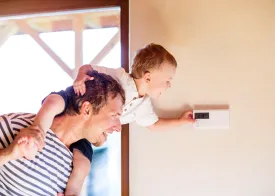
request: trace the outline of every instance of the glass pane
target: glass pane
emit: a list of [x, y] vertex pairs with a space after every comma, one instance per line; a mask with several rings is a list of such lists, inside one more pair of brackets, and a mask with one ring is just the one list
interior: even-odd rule
[[[90, 63], [95, 58], [101, 60], [94, 62], [99, 66], [103, 66], [111, 68], [119, 68], [121, 65], [121, 59], [120, 40], [110, 41], [120, 32], [120, 10], [117, 8], [110, 9], [90, 10], [85, 12], [61, 14], [56, 15], [52, 13], [47, 16], [19, 19], [18, 22], [23, 22], [23, 26], [12, 20], [0, 21], [0, 77], [1, 91], [0, 114], [4, 114], [12, 112], [28, 112], [35, 113], [40, 109], [42, 100], [51, 92], [63, 90], [67, 87], [72, 85], [73, 81], [73, 77], [77, 72], [75, 61], [75, 30], [79, 31], [82, 29], [75, 29], [74, 24], [75, 18], [81, 18], [83, 23], [82, 36], [82, 64]], [[108, 141], [101, 147], [93, 147], [94, 154], [90, 172], [83, 186], [81, 196], [117, 196], [121, 195], [121, 137], [120, 133], [114, 133], [108, 137]], [[60, 61], [68, 67], [64, 69], [60, 64]], [[70, 70], [72, 74], [68, 74], [65, 69]], [[38, 35], [37, 39], [34, 35]]]

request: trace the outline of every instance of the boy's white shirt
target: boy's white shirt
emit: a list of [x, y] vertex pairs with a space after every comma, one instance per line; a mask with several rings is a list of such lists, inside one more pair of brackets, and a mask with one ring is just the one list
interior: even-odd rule
[[103, 73], [107, 74], [111, 76], [115, 79], [121, 84], [125, 91], [126, 97], [126, 102], [123, 108], [123, 112], [120, 119], [121, 123], [121, 124], [125, 124], [130, 123], [136, 121], [136, 123], [142, 126], [146, 127], [154, 124], [159, 119], [154, 110], [149, 96], [145, 96], [141, 98], [139, 98], [138, 92], [133, 78], [122, 68], [112, 69], [114, 68], [108, 68], [100, 66], [91, 65], [93, 69], [101, 73]]

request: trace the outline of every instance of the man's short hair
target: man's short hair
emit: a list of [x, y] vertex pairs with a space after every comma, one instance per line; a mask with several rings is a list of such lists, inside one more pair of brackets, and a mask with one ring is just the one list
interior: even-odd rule
[[113, 78], [110, 76], [103, 73], [100, 73], [94, 70], [90, 71], [86, 74], [94, 78], [93, 80], [89, 80], [85, 82], [86, 90], [85, 94], [81, 96], [82, 95], [76, 95], [72, 87], [71, 88], [66, 90], [67, 93], [69, 93], [69, 100], [68, 105], [65, 111], [65, 113], [69, 114], [70, 115], [75, 115], [80, 114], [80, 109], [83, 103], [86, 101], [90, 102], [92, 106], [93, 112], [95, 115], [99, 112], [101, 108], [107, 104], [109, 98], [113, 99], [119, 95], [124, 106], [125, 102], [125, 92], [121, 85]]
[[142, 48], [137, 51], [133, 60], [131, 76], [136, 79], [138, 79], [142, 77], [145, 73], [152, 69], [158, 69], [161, 65], [162, 63], [166, 62], [170, 64], [172, 66], [177, 67], [177, 63], [176, 60], [173, 55], [166, 50], [163, 46], [157, 44], [151, 43]]

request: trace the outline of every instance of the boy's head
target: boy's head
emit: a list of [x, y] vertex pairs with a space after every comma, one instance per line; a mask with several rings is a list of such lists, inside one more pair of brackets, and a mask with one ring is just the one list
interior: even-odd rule
[[177, 63], [175, 59], [165, 48], [160, 45], [155, 44], [151, 43], [142, 48], [138, 50], [133, 60], [131, 76], [135, 79], [143, 80], [143, 84], [145, 84], [146, 92], [150, 97], [154, 98], [158, 98], [166, 89], [171, 87], [171, 81], [173, 78], [177, 67]]

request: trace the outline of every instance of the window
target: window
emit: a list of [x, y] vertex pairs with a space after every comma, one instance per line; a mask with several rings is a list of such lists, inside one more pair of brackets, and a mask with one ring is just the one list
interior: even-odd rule
[[[0, 114], [15, 112], [27, 112], [36, 113], [39, 109], [42, 101], [50, 92], [62, 90], [72, 85], [73, 79], [78, 68], [75, 57], [78, 55], [82, 57], [82, 64], [90, 63], [94, 59], [100, 59], [96, 63], [101, 66], [116, 68], [121, 66], [121, 53], [120, 40], [116, 38], [120, 33], [119, 23], [120, 19], [120, 13], [118, 8], [104, 11], [94, 11], [76, 14], [41, 17], [20, 19], [14, 23], [7, 21], [2, 24], [4, 29], [10, 25], [17, 29], [12, 36], [2, 42], [3, 44], [0, 48], [0, 76], [1, 90]], [[82, 195], [105, 196], [121, 195], [121, 136], [119, 132], [109, 136], [108, 141], [102, 147], [94, 148], [94, 156], [91, 171], [85, 183]], [[83, 21], [83, 27], [80, 39], [75, 34], [78, 29], [74, 29], [73, 20], [80, 15]], [[79, 55], [76, 50], [75, 39], [83, 40], [81, 44], [83, 53]], [[37, 34], [39, 38], [34, 38]], [[61, 60], [63, 64], [59, 65]], [[69, 71], [72, 70], [71, 76]]]

